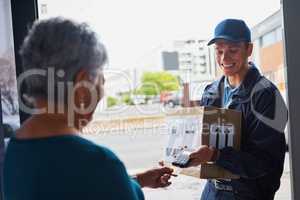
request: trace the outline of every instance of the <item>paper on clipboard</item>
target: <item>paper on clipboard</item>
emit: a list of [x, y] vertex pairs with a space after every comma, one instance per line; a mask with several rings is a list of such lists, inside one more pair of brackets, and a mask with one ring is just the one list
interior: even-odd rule
[[170, 163], [174, 161], [174, 157], [181, 151], [185, 150], [186, 151], [191, 151], [191, 152], [196, 150], [200, 147], [201, 143], [201, 120], [198, 115], [194, 115], [196, 116], [184, 116], [180, 117], [176, 116], [172, 117], [168, 117], [166, 120], [167, 124], [169, 137], [168, 142], [166, 148], [165, 157], [165, 161]]

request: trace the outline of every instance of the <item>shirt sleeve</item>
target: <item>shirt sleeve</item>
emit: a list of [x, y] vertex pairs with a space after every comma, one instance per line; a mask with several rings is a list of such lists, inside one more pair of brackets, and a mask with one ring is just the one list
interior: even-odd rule
[[120, 162], [113, 162], [107, 169], [109, 174], [109, 178], [107, 179], [106, 186], [108, 188], [112, 188], [112, 189], [108, 195], [112, 198], [109, 199], [117, 200], [121, 200], [119, 199], [126, 200], [144, 200], [144, 196], [142, 191], [139, 185], [131, 179], [128, 175], [124, 165]]
[[140, 200], [144, 199], [144, 195], [141, 189], [141, 187], [137, 181], [135, 179], [131, 178], [130, 179], [132, 180], [130, 180], [133, 187], [137, 195], [139, 200]]
[[246, 110], [244, 114], [245, 120], [244, 129], [242, 130], [242, 134], [246, 134], [242, 143], [240, 152], [231, 147], [227, 147], [219, 151], [221, 152], [216, 164], [244, 178], [255, 179], [266, 175], [272, 173], [279, 175], [282, 173], [286, 147], [284, 132], [284, 129], [287, 122], [287, 110], [284, 102], [278, 91], [275, 89], [272, 91], [265, 91], [254, 96], [251, 100], [251, 106], [247, 112]]
[[120, 160], [116, 159], [112, 159], [108, 158], [107, 160], [103, 160], [97, 159], [100, 161], [94, 160], [93, 167], [91, 167], [89, 172], [87, 172], [90, 179], [88, 182], [90, 188], [88, 193], [93, 194], [93, 199], [98, 199], [121, 200], [119, 199], [126, 200], [144, 200], [144, 196], [142, 191], [138, 183], [134, 182], [128, 175], [124, 165]]

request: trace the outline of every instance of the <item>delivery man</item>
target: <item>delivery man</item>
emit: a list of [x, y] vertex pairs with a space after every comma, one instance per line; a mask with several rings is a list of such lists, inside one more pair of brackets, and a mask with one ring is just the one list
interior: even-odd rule
[[247, 60], [252, 55], [253, 46], [250, 31], [244, 21], [236, 19], [226, 19], [216, 26], [213, 39], [209, 41], [208, 45], [214, 45], [217, 63], [224, 74], [220, 79], [207, 86], [199, 104], [201, 106], [212, 106], [237, 110], [242, 113], [242, 128], [241, 149], [238, 151], [229, 146], [219, 150], [206, 146], [202, 146], [198, 151], [194, 152], [190, 155], [190, 159], [189, 166], [196, 166], [213, 160], [217, 165], [241, 177], [239, 179], [225, 180], [208, 180], [201, 197], [202, 200], [224, 200], [239, 199], [248, 200], [252, 199], [267, 200], [275, 199], [273, 198], [280, 185], [280, 180], [283, 170], [284, 161], [286, 146], [284, 131], [287, 120], [287, 109], [283, 100], [277, 88], [268, 79], [261, 75], [255, 64]]

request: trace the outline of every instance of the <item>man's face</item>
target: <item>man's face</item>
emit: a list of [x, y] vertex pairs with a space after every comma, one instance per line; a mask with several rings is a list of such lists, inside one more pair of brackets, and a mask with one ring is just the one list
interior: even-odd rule
[[215, 42], [215, 47], [216, 59], [218, 64], [221, 68], [225, 76], [233, 76], [242, 74], [245, 70], [247, 70], [248, 57], [251, 55], [252, 51], [252, 44], [250, 43], [241, 42], [235, 43], [224, 40], [219, 40]]

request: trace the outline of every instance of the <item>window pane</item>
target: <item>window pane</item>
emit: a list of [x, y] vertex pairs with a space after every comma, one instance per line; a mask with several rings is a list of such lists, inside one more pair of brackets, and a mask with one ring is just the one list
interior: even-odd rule
[[[197, 16], [205, 12], [199, 12], [199, 6], [204, 10], [208, 10], [212, 7], [217, 8], [222, 8], [222, 12], [231, 9], [223, 9], [219, 0], [216, 6], [208, 6], [212, 1], [202, 2], [198, 5], [190, 6], [191, 2], [178, 6], [176, 2], [158, 3], [147, 1], [129, 1], [118, 2], [116, 6], [111, 2], [89, 0], [88, 3], [77, 1], [39, 0], [39, 7], [40, 17], [45, 18], [56, 16], [62, 16], [87, 22], [97, 31], [107, 47], [110, 58], [110, 62], [105, 71], [106, 80], [104, 104], [95, 114], [93, 125], [88, 131], [84, 136], [100, 144], [104, 144], [112, 148], [120, 157], [130, 171], [136, 171], [156, 165], [158, 160], [162, 159], [166, 136], [161, 112], [161, 108], [165, 106], [180, 106], [179, 100], [186, 82], [190, 81], [190, 99], [199, 100], [206, 85], [219, 78], [223, 74], [216, 62], [213, 47], [207, 47], [207, 40], [213, 32], [213, 26], [220, 20], [220, 16], [210, 13], [202, 17]], [[260, 35], [255, 39], [254, 46], [253, 58], [261, 72], [277, 86], [284, 96], [285, 92], [283, 73], [282, 37], [278, 32], [278, 28], [265, 21], [267, 15], [273, 16], [275, 9], [271, 12], [265, 12], [260, 19], [248, 14], [241, 17], [250, 22], [249, 26], [263, 24], [264, 31], [257, 31]], [[178, 79], [179, 87], [172, 91], [159, 91], [156, 94], [154, 85], [143, 85], [143, 79], [153, 79], [160, 73], [167, 73]], [[172, 196], [172, 199], [192, 199], [191, 194], [198, 200], [205, 180], [181, 178], [174, 180], [175, 184], [180, 182], [181, 188], [183, 193], [191, 196]], [[282, 191], [289, 187], [288, 156], [285, 165], [285, 172], [282, 179], [283, 183], [277, 195], [279, 200]], [[154, 200], [163, 199], [163, 191], [157, 190], [146, 193], [147, 198], [157, 191], [162, 192], [155, 197], [149, 198]], [[178, 194], [178, 183], [169, 193]], [[144, 120], [146, 115], [154, 117], [156, 120]], [[226, 13], [223, 18], [230, 18], [232, 13]], [[276, 44], [275, 49], [264, 50]], [[172, 58], [166, 58], [165, 54], [172, 54]], [[129, 107], [125, 110], [119, 109], [125, 106]], [[276, 18], [280, 11], [276, 11]], [[207, 33], [198, 34], [202, 31]], [[126, 119], [131, 119], [129, 123]]]
[[277, 37], [275, 36], [277, 36], [275, 31], [272, 31], [268, 33], [262, 37], [262, 47], [265, 47], [270, 45], [276, 42]]
[[1, 26], [0, 33], [0, 67], [1, 71], [0, 76], [1, 98], [2, 104], [2, 110], [3, 122], [7, 123], [16, 128], [20, 126], [19, 117], [19, 112], [17, 90], [16, 77], [14, 52], [13, 33], [12, 28], [11, 9], [10, 0], [0, 0], [0, 28]]

